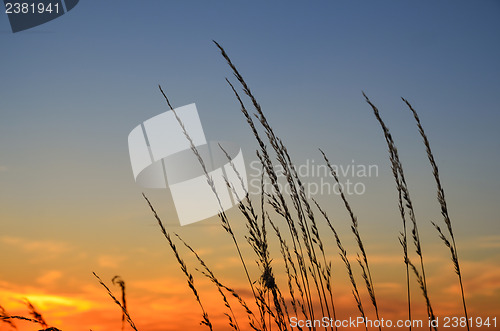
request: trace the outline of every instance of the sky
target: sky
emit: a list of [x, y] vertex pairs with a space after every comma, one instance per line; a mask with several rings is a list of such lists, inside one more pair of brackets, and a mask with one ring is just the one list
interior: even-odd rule
[[[13, 34], [6, 13], [0, 13], [0, 207], [0, 305], [11, 314], [28, 314], [22, 298], [28, 298], [44, 315], [50, 324], [63, 330], [113, 330], [121, 327], [121, 313], [91, 273], [95, 272], [118, 294], [119, 288], [111, 285], [111, 277], [120, 274], [127, 284], [129, 310], [140, 331], [197, 329], [201, 315], [174, 257], [141, 193], [148, 195], [170, 232], [179, 234], [196, 249], [225, 281], [249, 296], [247, 285], [232, 242], [215, 217], [181, 228], [170, 191], [141, 188], [133, 179], [127, 142], [129, 131], [144, 121], [169, 109], [157, 87], [161, 85], [175, 108], [195, 102], [207, 140], [230, 141], [242, 147], [250, 180], [260, 177], [252, 165], [258, 148], [226, 78], [242, 91], [213, 41], [223, 46], [255, 94], [276, 134], [284, 141], [295, 163], [309, 170], [323, 163], [319, 147], [336, 166], [377, 166], [372, 176], [344, 175], [364, 190], [348, 196], [358, 218], [372, 263], [383, 315], [392, 318], [404, 317], [405, 293], [404, 263], [397, 237], [401, 230], [396, 191], [383, 134], [361, 92], [365, 92], [379, 109], [396, 142], [414, 203], [426, 257], [430, 292], [439, 316], [462, 316], [461, 303], [449, 253], [429, 221], [442, 222], [430, 165], [413, 118], [400, 97], [408, 99], [420, 115], [439, 167], [459, 250], [470, 316], [500, 317], [500, 221], [497, 211], [500, 188], [500, 141], [498, 96], [500, 91], [500, 3], [496, 1], [420, 1], [416, 3], [393, 1], [238, 2], [222, 1], [82, 1], [68, 13], [48, 23]], [[335, 272], [342, 317], [357, 316], [347, 279], [328, 227], [320, 225]], [[349, 218], [337, 194], [312, 194], [334, 218], [354, 260], [356, 247], [349, 229]], [[196, 260], [185, 249], [181, 250], [217, 323], [224, 325], [223, 305], [212, 287], [197, 270]], [[254, 259], [245, 242], [245, 222], [236, 207], [228, 211], [247, 258]], [[272, 245], [278, 278], [286, 283], [278, 245]], [[425, 317], [425, 305], [414, 283], [415, 312]], [[306, 184], [333, 180], [306, 173]], [[16, 322], [20, 330], [35, 330], [37, 326]], [[258, 271], [252, 263], [252, 276], [258, 279]], [[9, 330], [8, 324], [0, 324], [0, 330]]]

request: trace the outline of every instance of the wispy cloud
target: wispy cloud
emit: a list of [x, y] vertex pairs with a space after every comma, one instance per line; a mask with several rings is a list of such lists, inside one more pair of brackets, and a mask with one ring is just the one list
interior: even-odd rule
[[484, 248], [500, 248], [500, 235], [493, 235], [491, 236], [487, 236], [480, 238], [475, 242], [479, 241], [479, 245]]
[[[140, 290], [149, 295], [154, 294], [158, 294], [165, 295], [169, 297], [176, 297], [182, 295], [189, 294], [189, 288], [187, 289], [181, 286], [176, 285], [184, 283], [185, 280], [174, 277], [162, 277], [162, 278], [135, 280], [129, 282], [129, 288], [134, 288]], [[176, 286], [172, 286], [173, 283]]]
[[[67, 310], [72, 312], [89, 310], [93, 307], [100, 307], [99, 301], [80, 297], [80, 295], [67, 295], [55, 293], [48, 293], [43, 289], [27, 285], [28, 286], [23, 286], [7, 282], [0, 282], [0, 300], [14, 310], [20, 309], [24, 308], [24, 299], [27, 298], [39, 308], [43, 310], [58, 309], [64, 306]], [[49, 273], [44, 276], [59, 278], [54, 273], [52, 274]], [[41, 280], [44, 280], [42, 275]]]
[[102, 255], [98, 257], [98, 265], [104, 268], [118, 268], [122, 262], [128, 259], [124, 256], [112, 255]]
[[34, 240], [26, 238], [7, 236], [0, 237], [0, 242], [4, 244], [12, 246], [23, 250], [27, 252], [32, 252], [47, 253], [58, 254], [70, 251], [72, 248], [68, 243], [64, 242], [60, 242], [49, 240]]
[[[498, 275], [500, 275], [500, 267], [496, 261], [481, 262], [465, 261], [460, 263], [463, 265], [464, 281], [464, 286], [468, 291], [469, 295], [476, 295], [493, 296], [500, 291], [500, 279]], [[450, 293], [459, 293], [459, 288], [458, 284], [454, 283], [446, 288], [446, 291]]]
[[36, 280], [36, 282], [42, 285], [47, 286], [52, 285], [62, 277], [62, 272], [57, 270], [52, 270], [44, 273], [39, 277]]

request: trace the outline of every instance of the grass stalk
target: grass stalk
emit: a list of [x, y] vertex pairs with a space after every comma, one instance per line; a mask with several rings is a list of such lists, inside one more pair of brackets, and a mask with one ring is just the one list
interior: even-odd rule
[[462, 279], [462, 273], [460, 267], [454, 234], [451, 221], [449, 215], [444, 190], [442, 186], [438, 167], [431, 149], [429, 141], [416, 111], [406, 99], [402, 98], [403, 102], [407, 105], [409, 109], [412, 113], [416, 122], [419, 132], [423, 140], [428, 158], [432, 168], [433, 176], [435, 180], [437, 188], [437, 198], [441, 208], [441, 213], [448, 230], [448, 233], [451, 239], [451, 244], [437, 225], [433, 223], [445, 245], [450, 249], [451, 256], [455, 270], [455, 272], [458, 276], [464, 313], [467, 323], [467, 330], [470, 330], [470, 328], [464, 291]]
[[[126, 289], [124, 280], [119, 276], [117, 275], [112, 278], [112, 282], [114, 285], [118, 285], [120, 288], [122, 296], [122, 304], [125, 309], [126, 310], [127, 310], [126, 299]], [[124, 330], [126, 317], [124, 313], [122, 311], [122, 330]]]
[[[351, 221], [351, 230], [355, 237], [356, 242], [361, 253], [361, 259], [358, 254], [358, 263], [360, 264], [362, 271], [362, 275], [365, 281], [365, 284], [372, 303], [375, 309], [376, 316], [378, 320], [380, 320], [377, 301], [376, 300], [375, 291], [371, 274], [369, 266], [367, 254], [359, 232], [359, 224], [357, 218], [354, 214], [350, 205], [346, 198], [344, 193], [338, 176], [335, 170], [331, 164], [325, 153], [320, 149], [320, 151], [327, 165], [339, 188], [340, 195], [345, 207], [349, 214]], [[381, 328], [379, 325], [379, 331]]]
[[[226, 215], [218, 194], [216, 190], [214, 182], [208, 172], [204, 161], [193, 142], [182, 121], [179, 117], [160, 85], [159, 88], [168, 106], [173, 113], [183, 132], [190, 144], [191, 149], [197, 158], [208, 183], [216, 198], [220, 207], [220, 211], [218, 215], [221, 220], [222, 225], [225, 230], [230, 236], [235, 246], [240, 260], [244, 269], [244, 271], [248, 281], [260, 313], [262, 322], [263, 320], [263, 310], [260, 304], [246, 265], [239, 246], [229, 221]], [[262, 326], [265, 331], [265, 323]]]
[[[229, 324], [233, 330], [240, 330], [236, 317], [230, 304], [226, 296], [223, 291], [225, 287], [216, 277], [196, 251], [179, 236], [178, 234], [174, 233], [175, 236], [183, 243], [185, 247], [189, 249], [197, 259], [204, 269], [205, 270], [200, 272], [207, 277], [212, 283], [216, 285], [217, 289], [223, 300], [225, 306], [229, 311], [231, 315], [224, 313], [228, 318]], [[250, 326], [254, 325], [250, 319]], [[254, 315], [250, 312], [249, 317]]]
[[[277, 181], [277, 177], [273, 170], [272, 163], [262, 140], [256, 129], [252, 119], [249, 115], [234, 87], [230, 84], [241, 106], [243, 112], [261, 148], [263, 163], [273, 186], [291, 233], [292, 241], [301, 272], [301, 276], [305, 285], [308, 300], [308, 304], [311, 316], [314, 317], [314, 309], [312, 303], [307, 272], [309, 269], [317, 290], [323, 315], [325, 317], [323, 298], [318, 281], [318, 277], [316, 272], [319, 268], [312, 244], [312, 240], [307, 227], [304, 223], [303, 213], [301, 209], [298, 194], [294, 190], [296, 186], [289, 170], [292, 166], [287, 161], [282, 148], [282, 145], [269, 124], [259, 104], [241, 75], [223, 48], [218, 43], [214, 41], [216, 45], [232, 70], [234, 75], [242, 86], [244, 92], [251, 100], [254, 107], [257, 112], [256, 117], [264, 128], [269, 142], [276, 153], [277, 159], [285, 171], [284, 173], [292, 189], [292, 193], [290, 196], [298, 213], [298, 221], [306, 251], [312, 266], [312, 268], [307, 269], [303, 259], [303, 253], [298, 234], [284, 198], [278, 185]], [[298, 251], [295, 247], [298, 246]], [[322, 282], [321, 277], [319, 281]]]
[[[339, 252], [339, 254], [346, 268], [352, 288], [351, 294], [352, 293], [356, 303], [358, 309], [363, 319], [367, 318], [366, 317], [362, 302], [354, 276], [350, 262], [348, 258], [346, 249], [344, 248], [340, 238], [328, 215], [321, 207], [317, 201], [313, 199], [313, 200], [317, 207], [320, 211], [332, 232], [333, 232]], [[368, 330], [366, 324], [364, 329]]]
[[127, 321], [132, 328], [133, 330], [138, 331], [128, 311], [112, 293], [110, 289], [107, 286], [95, 272], [93, 272], [93, 274], [97, 279], [100, 284], [105, 288], [108, 294], [112, 299], [121, 309], [126, 318]]
[[[413, 226], [411, 233], [416, 252], [420, 260], [421, 275], [417, 271], [407, 255], [407, 247], [406, 242], [403, 246], [405, 253], [405, 264], [409, 265], [417, 277], [418, 282], [422, 281], [421, 289], [426, 303], [428, 317], [433, 321], [435, 318], [428, 294], [427, 284], [420, 238], [417, 223], [413, 206], [409, 191], [404, 174], [402, 163], [401, 163], [397, 149], [389, 130], [382, 119], [378, 109], [363, 92], [366, 101], [371, 107], [377, 120], [382, 128], [390, 153], [391, 166], [393, 167], [393, 173], [395, 177], [396, 185], [400, 199], [399, 204], [401, 211], [401, 196], [404, 201], [404, 206], [408, 210], [408, 214]], [[403, 222], [405, 222], [404, 214], [402, 212]], [[406, 235], [405, 233], [403, 240], [406, 240]], [[437, 331], [437, 326], [433, 328]], [[430, 325], [429, 329], [433, 329]]]
[[[241, 111], [245, 117], [260, 147], [260, 153], [258, 150], [257, 155], [264, 168], [267, 175], [270, 180], [274, 190], [274, 194], [272, 196], [276, 198], [274, 208], [286, 221], [292, 241], [293, 249], [299, 268], [300, 276], [305, 295], [309, 318], [314, 318], [314, 310], [311, 297], [308, 277], [303, 256], [302, 246], [300, 242], [295, 224], [290, 213], [284, 197], [280, 191], [277, 175], [274, 170], [266, 145], [259, 134], [252, 118], [249, 114], [240, 96], [232, 84], [226, 79], [233, 91], [240, 105]], [[234, 74], [243, 86], [247, 85], [221, 46], [217, 44], [220, 49], [223, 56], [229, 65], [233, 70]], [[246, 90], [249, 91], [247, 86]], [[249, 92], [246, 94], [252, 94]]]
[[[188, 286], [194, 294], [196, 301], [200, 307], [202, 311], [203, 320], [201, 322], [202, 325], [206, 325], [211, 331], [214, 329], [213, 328], [208, 315], [203, 305], [197, 290], [194, 283], [194, 279], [191, 273], [188, 271], [187, 266], [181, 257], [178, 251], [176, 246], [173, 242], [170, 235], [166, 230], [161, 219], [152, 205], [148, 198], [143, 194], [143, 196], [150, 208], [152, 212], [160, 227], [161, 231], [168, 242], [170, 247], [174, 254], [179, 264], [182, 271], [185, 275], [187, 279]], [[124, 313], [127, 310], [123, 309]]]

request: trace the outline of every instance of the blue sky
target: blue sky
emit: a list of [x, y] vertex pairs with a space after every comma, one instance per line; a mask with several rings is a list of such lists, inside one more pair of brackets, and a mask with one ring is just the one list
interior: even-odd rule
[[[250, 160], [255, 146], [225, 79], [232, 75], [211, 40], [215, 39], [225, 47], [263, 105], [273, 126], [289, 145], [299, 163], [308, 158], [320, 159], [315, 147], [321, 147], [339, 163], [359, 162], [380, 164], [388, 172], [387, 153], [380, 130], [361, 95], [364, 90], [380, 108], [401, 147], [403, 160], [413, 172], [416, 187], [429, 171], [414, 123], [399, 98], [408, 98], [420, 113], [451, 191], [461, 203], [475, 196], [478, 205], [487, 204], [488, 219], [494, 219], [493, 207], [498, 197], [499, 181], [498, 177], [500, 132], [497, 128], [500, 117], [496, 98], [500, 91], [500, 4], [495, 1], [451, 1], [410, 3], [393, 1], [361, 2], [318, 1], [313, 3], [291, 1], [281, 3], [212, 1], [178, 1], [108, 2], [82, 1], [73, 11], [47, 24], [16, 34], [10, 32], [6, 15], [0, 15], [0, 37], [2, 41], [0, 92], [0, 164], [3, 168], [0, 194], [5, 201], [28, 201], [33, 206], [68, 200], [68, 206], [85, 201], [99, 205], [92, 197], [112, 196], [116, 204], [127, 195], [136, 200], [137, 189], [131, 175], [125, 137], [138, 123], [166, 110], [156, 84], [162, 84], [176, 107], [196, 101], [208, 139], [233, 140], [243, 146]], [[382, 189], [392, 192], [390, 178]]]

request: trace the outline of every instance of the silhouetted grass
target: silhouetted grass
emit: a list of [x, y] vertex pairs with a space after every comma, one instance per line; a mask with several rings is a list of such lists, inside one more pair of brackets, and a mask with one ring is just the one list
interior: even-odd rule
[[108, 294], [111, 298], [121, 309], [126, 318], [126, 320], [129, 324], [134, 330], [138, 331], [138, 330], [135, 325], [129, 314], [129, 313], [124, 305], [115, 297], [111, 291], [107, 286], [95, 272], [93, 272], [93, 274], [97, 279], [100, 284], [105, 288]]
[[[302, 314], [304, 318], [314, 320], [316, 315], [328, 316], [336, 320], [333, 287], [331, 283], [331, 262], [327, 259], [323, 242], [310, 201], [307, 197], [304, 186], [285, 145], [273, 130], [256, 98], [241, 74], [220, 44], [214, 42], [231, 69], [243, 92], [249, 99], [255, 113], [251, 114], [234, 85], [226, 79], [255, 138], [259, 147], [256, 152], [263, 170], [261, 181], [270, 180], [272, 189], [265, 192], [262, 184], [260, 212], [255, 209], [248, 195], [237, 204], [247, 224], [247, 240], [256, 255], [255, 260], [260, 270], [260, 276], [253, 276], [242, 256], [233, 231], [224, 212], [219, 214], [223, 228], [231, 237], [235, 243], [259, 311], [262, 331], [270, 329], [272, 324], [280, 330], [287, 330], [289, 326], [284, 318], [289, 318], [288, 305], [296, 315]], [[410, 269], [413, 273], [424, 297], [429, 317], [432, 321], [435, 317], [430, 301], [425, 272], [423, 251], [413, 205], [401, 162], [393, 139], [378, 110], [365, 95], [366, 100], [371, 107], [382, 128], [389, 148], [391, 168], [395, 179], [398, 197], [398, 205], [403, 223], [403, 231], [399, 239], [403, 250], [403, 259], [406, 270], [406, 282], [409, 320], [413, 309], [410, 303]], [[351, 222], [351, 230], [358, 248], [357, 259], [360, 274], [363, 280], [377, 319], [381, 319], [368, 254], [359, 230], [359, 223], [348, 201], [344, 192], [340, 189], [340, 197], [349, 215]], [[324, 209], [317, 202], [313, 201], [331, 229], [352, 287], [353, 296], [362, 317], [366, 314], [356, 280], [356, 273], [347, 257], [347, 253], [338, 234]], [[266, 224], [271, 225], [275, 239], [279, 242], [281, 255], [287, 278], [286, 288], [290, 299], [285, 299], [273, 273], [269, 243], [272, 239], [267, 232]], [[201, 165], [215, 196], [220, 199], [201, 157], [163, 90], [161, 91], [170, 108], [174, 113], [182, 129]], [[420, 262], [418, 269], [409, 258], [407, 239], [407, 217], [412, 224], [411, 235], [413, 245]], [[283, 192], [278, 184], [278, 175], [273, 168], [276, 160], [283, 170], [283, 175], [290, 188], [289, 194]], [[279, 219], [283, 220], [289, 232], [291, 247], [283, 236], [279, 224]], [[340, 185], [340, 180], [325, 154], [321, 151], [335, 181]], [[454, 255], [454, 245], [448, 241], [440, 229], [436, 226], [441, 236]], [[208, 268], [190, 245], [184, 244], [195, 254], [204, 268]], [[229, 325], [236, 329], [236, 318], [233, 313]], [[226, 180], [229, 189], [236, 195], [236, 188]], [[265, 210], [268, 205], [277, 215], [272, 216]], [[447, 208], [442, 207], [446, 225]], [[225, 287], [217, 280], [219, 291]], [[272, 293], [272, 299], [266, 299], [266, 293]], [[420, 131], [423, 132], [417, 116]], [[449, 233], [454, 239], [450, 226]], [[242, 178], [237, 174], [243, 186]], [[267, 146], [271, 147], [272, 155]], [[223, 302], [227, 301], [223, 295]], [[437, 178], [438, 188], [440, 184]]]
[[[176, 234], [172, 236], [163, 223], [150, 200], [143, 194], [145, 200], [182, 271], [201, 311], [201, 324], [212, 330], [215, 328], [203, 303], [193, 275], [184, 260], [180, 249], [185, 249], [197, 259], [195, 270], [208, 279], [216, 287], [225, 310], [228, 328], [237, 331], [251, 329], [256, 331], [293, 330], [289, 322], [292, 315], [305, 320], [314, 320], [325, 317], [337, 320], [335, 285], [332, 281], [332, 261], [326, 252], [328, 242], [335, 242], [359, 315], [364, 318], [372, 311], [379, 320], [382, 316], [375, 290], [376, 284], [370, 267], [368, 249], [362, 239], [359, 222], [340, 184], [340, 178], [325, 153], [320, 150], [326, 165], [339, 188], [340, 198], [349, 218], [349, 224], [356, 250], [357, 263], [351, 263], [344, 245], [346, 241], [341, 236], [334, 225], [333, 219], [316, 200], [308, 198], [303, 180], [299, 175], [286, 145], [273, 129], [255, 95], [222, 46], [213, 41], [227, 63], [250, 105], [246, 105], [238, 89], [226, 78], [242, 114], [258, 145], [256, 153], [262, 169], [260, 197], [254, 198], [249, 195], [243, 178], [224, 149], [220, 145], [240, 183], [231, 183], [224, 177], [228, 189], [237, 197], [239, 210], [246, 225], [244, 236], [253, 253], [252, 258], [244, 258], [239, 240], [223, 207], [213, 179], [208, 171], [204, 161], [184, 125], [163, 89], [159, 87], [168, 107], [172, 111], [201, 167], [207, 182], [218, 202], [221, 210], [218, 215], [223, 230], [230, 237], [245, 274], [252, 296], [250, 305], [237, 291], [217, 277], [196, 249]], [[406, 290], [408, 317], [411, 321], [413, 311], [410, 288], [412, 279], [418, 284], [424, 298], [429, 319], [435, 319], [425, 273], [424, 256], [412, 199], [395, 142], [377, 107], [363, 94], [381, 128], [388, 147], [390, 165], [396, 184], [397, 203], [403, 227], [398, 239], [403, 250], [402, 267], [406, 269]], [[437, 197], [448, 233], [432, 222], [441, 239], [451, 252], [452, 262], [459, 279], [465, 316], [468, 317], [455, 239], [437, 166], [428, 141], [416, 110], [403, 98], [413, 115], [423, 140], [437, 186]], [[41, 325], [45, 331], [56, 331], [55, 327], [49, 327], [41, 315], [30, 302], [26, 301], [30, 317], [11, 316], [0, 305], [0, 321], [12, 328], [16, 328], [14, 320], [24, 320]], [[93, 274], [122, 311], [122, 331], [127, 322], [133, 330], [138, 330], [127, 309], [125, 283], [118, 275], [113, 278], [112, 283], [119, 286], [121, 291], [121, 303], [99, 277]], [[279, 185], [279, 176], [275, 169], [276, 164], [284, 170], [282, 174], [291, 191], [287, 192]], [[409, 228], [413, 247], [420, 263], [414, 264], [409, 255], [408, 232]], [[299, 326], [297, 330], [334, 330], [336, 326], [314, 326], [303, 328]], [[317, 211], [332, 233], [320, 233]], [[277, 268], [283, 268], [286, 275], [286, 284], [281, 284], [276, 274]], [[361, 293], [366, 290], [372, 305], [363, 305]], [[279, 246], [278, 258], [272, 254], [273, 242]], [[237, 320], [242, 317], [234, 309], [243, 310], [247, 323]], [[237, 196], [240, 191], [236, 184], [245, 190], [245, 197]], [[270, 181], [271, 189], [265, 188], [264, 181]], [[357, 280], [362, 279], [364, 286], [360, 286]], [[232, 305], [231, 300], [236, 300], [237, 306]], [[176, 242], [183, 243], [177, 248]]]
[[13, 320], [18, 320], [30, 322], [36, 324], [38, 324], [44, 328], [38, 331], [62, 331], [54, 327], [49, 327], [42, 315], [28, 299], [24, 299], [24, 303], [28, 309], [28, 313], [31, 317], [20, 316], [16, 315], [9, 315], [4, 308], [0, 305], [0, 321], [8, 325], [17, 331], [17, 327]]
[[[407, 245], [406, 232], [401, 234], [402, 238], [400, 241], [403, 248], [405, 260], [405, 264], [410, 266], [414, 273], [425, 300], [427, 308], [427, 313], [430, 320], [436, 320], [429, 297], [426, 278], [423, 255], [419, 232], [413, 205], [404, 173], [402, 164], [399, 157], [398, 151], [388, 128], [382, 119], [378, 109], [369, 99], [364, 92], [362, 93], [366, 101], [371, 107], [382, 129], [389, 149], [391, 165], [396, 182], [396, 186], [398, 191], [399, 206], [404, 226], [406, 223], [404, 208], [408, 209], [408, 214], [413, 226], [411, 233], [416, 254], [418, 255], [420, 262], [420, 272], [411, 261], [407, 253], [408, 246]], [[437, 331], [437, 326], [433, 328]]]

